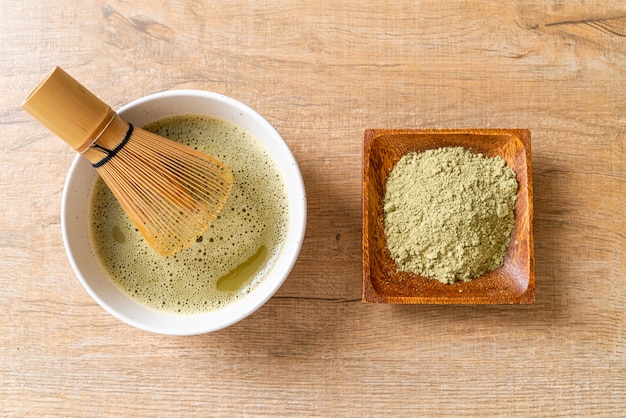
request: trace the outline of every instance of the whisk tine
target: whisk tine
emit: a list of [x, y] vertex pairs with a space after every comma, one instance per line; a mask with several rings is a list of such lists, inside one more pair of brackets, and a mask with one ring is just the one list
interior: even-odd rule
[[233, 177], [229, 169], [218, 160], [178, 143], [126, 123], [107, 105], [92, 94], [58, 66], [29, 96], [22, 105], [25, 109], [79, 152], [92, 163], [149, 244], [159, 253], [166, 256], [171, 255], [195, 242], [208, 228], [227, 200], [232, 187]]
[[[99, 169], [101, 175], [112, 190], [117, 190], [117, 197], [146, 240], [155, 250], [164, 255], [170, 255], [191, 244], [206, 231], [227, 199], [232, 185], [232, 174], [217, 160], [191, 150], [187, 152], [176, 143], [168, 144], [166, 139], [158, 137], [159, 147], [152, 147], [155, 134], [136, 128], [127, 145], [110, 161]], [[206, 187], [211, 184], [220, 184], [222, 187]], [[132, 173], [127, 167], [133, 167]]]

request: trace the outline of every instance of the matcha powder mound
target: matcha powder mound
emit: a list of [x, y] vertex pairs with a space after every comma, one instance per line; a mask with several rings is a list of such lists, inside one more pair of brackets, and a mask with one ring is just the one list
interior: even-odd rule
[[387, 245], [400, 270], [409, 271], [447, 283], [453, 283], [458, 280], [468, 281], [502, 265], [514, 223], [514, 207], [518, 187], [515, 174], [501, 157], [487, 158], [480, 154], [475, 154], [460, 147], [449, 147], [404, 155], [392, 170], [387, 181], [387, 188], [384, 205]]

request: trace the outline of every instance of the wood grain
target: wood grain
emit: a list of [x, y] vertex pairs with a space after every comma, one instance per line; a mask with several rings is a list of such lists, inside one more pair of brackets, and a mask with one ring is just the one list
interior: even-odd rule
[[[0, 416], [460, 416], [621, 416], [626, 408], [626, 198], [626, 7], [622, 1], [396, 1], [203, 1], [28, 0], [5, 6], [0, 13], [0, 126], [4, 137], [0, 143], [0, 325]], [[147, 94], [179, 88], [198, 88], [226, 94], [254, 107], [282, 133], [300, 164], [308, 194], [308, 229], [299, 261], [279, 293], [251, 317], [218, 333], [188, 338], [167, 338], [132, 329], [104, 312], [79, 285], [65, 256], [59, 222], [61, 192], [74, 152], [19, 108], [26, 94], [55, 65], [60, 65], [115, 108]], [[363, 130], [370, 128], [469, 128], [529, 128], [533, 138], [533, 162], [536, 304], [523, 306], [397, 306], [361, 303], [361, 163]]]

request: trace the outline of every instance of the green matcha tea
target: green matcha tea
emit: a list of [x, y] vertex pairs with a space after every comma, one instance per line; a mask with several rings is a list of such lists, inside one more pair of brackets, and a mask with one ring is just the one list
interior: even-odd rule
[[518, 185], [515, 172], [509, 168], [501, 157], [489, 158], [458, 147], [446, 147], [417, 153], [413, 152], [402, 157], [391, 171], [387, 181], [384, 208], [387, 246], [399, 270], [412, 272], [450, 284], [460, 280], [468, 281], [503, 265], [515, 221], [514, 209], [517, 196]]
[[98, 180], [92, 194], [91, 207], [91, 233], [95, 248], [103, 266], [117, 286], [138, 302], [160, 311], [184, 314], [191, 314], [211, 311], [235, 301], [250, 292], [265, 276], [271, 268], [281, 249], [286, 233], [288, 218], [288, 202], [286, 188], [275, 162], [260, 142], [244, 129], [225, 120], [196, 115], [183, 115], [164, 119], [148, 125], [145, 129], [184, 144], [213, 156], [227, 165], [233, 173], [234, 181], [232, 192], [224, 207], [207, 232], [195, 244], [169, 257], [160, 256], [148, 245], [102, 180]]

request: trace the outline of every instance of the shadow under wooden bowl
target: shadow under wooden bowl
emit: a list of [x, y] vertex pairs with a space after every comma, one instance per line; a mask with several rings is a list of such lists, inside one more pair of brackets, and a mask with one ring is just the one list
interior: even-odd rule
[[[364, 132], [364, 142], [362, 190], [362, 223], [363, 277], [362, 302], [409, 304], [529, 304], [535, 301], [534, 255], [532, 222], [533, 218], [531, 166], [530, 131], [519, 129], [487, 129], [393, 130], [371, 129]], [[397, 162], [407, 153], [437, 148], [458, 146], [489, 157], [501, 156], [515, 173], [519, 185], [515, 207], [515, 223], [503, 266], [470, 281], [447, 284], [409, 272], [399, 271], [387, 247], [384, 225], [384, 212], [383, 207], [388, 175]]]

